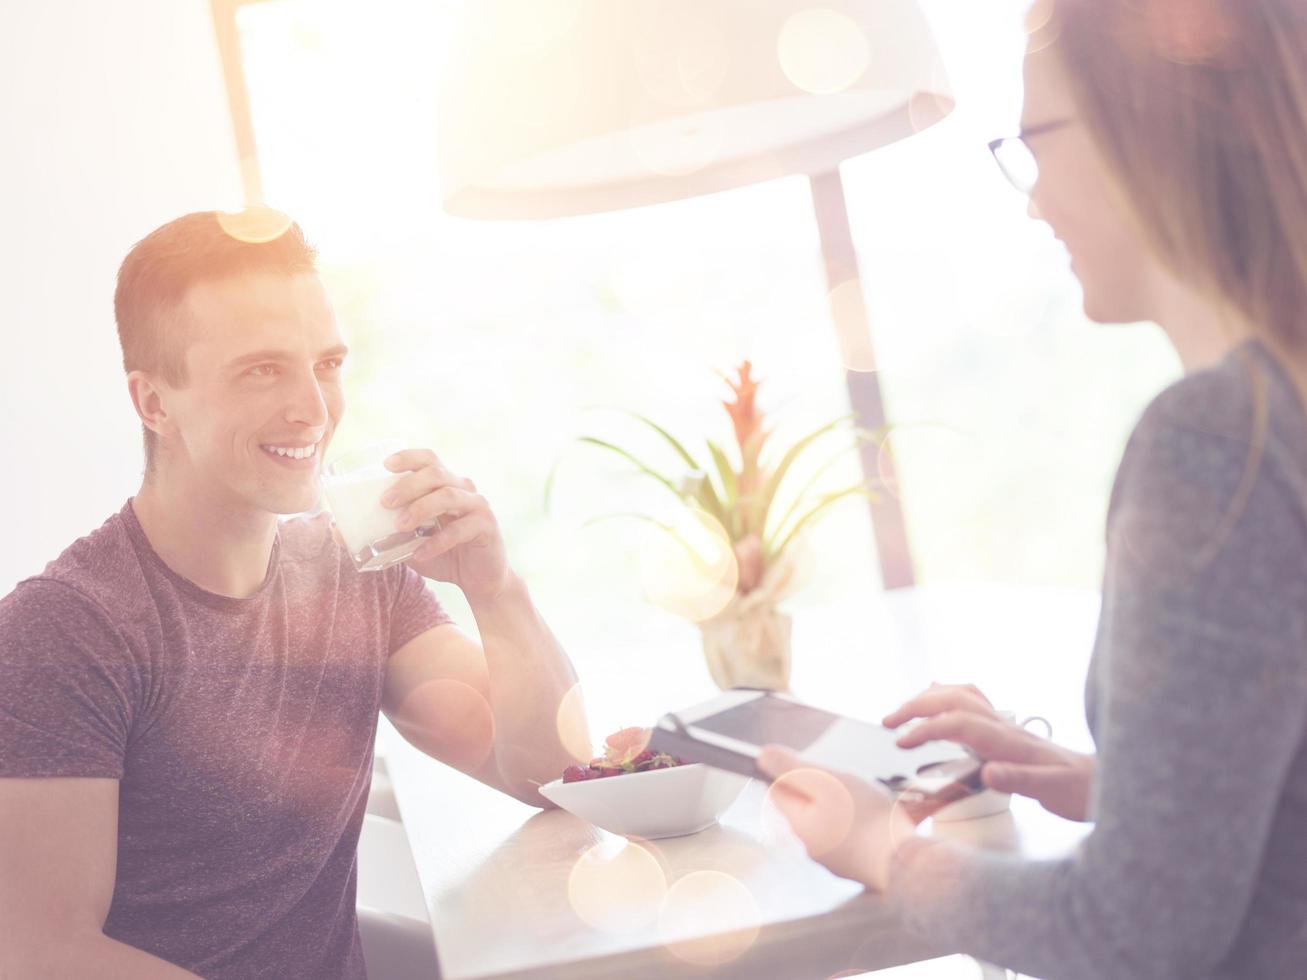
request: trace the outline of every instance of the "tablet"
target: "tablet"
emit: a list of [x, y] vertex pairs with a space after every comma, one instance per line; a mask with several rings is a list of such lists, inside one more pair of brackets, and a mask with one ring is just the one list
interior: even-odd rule
[[940, 740], [905, 750], [896, 744], [899, 733], [877, 725], [829, 712], [778, 693], [753, 690], [731, 690], [693, 707], [665, 715], [654, 728], [648, 748], [669, 753], [689, 762], [699, 762], [758, 778], [765, 778], [755, 764], [763, 745], [778, 744], [789, 748], [805, 761], [879, 784], [892, 792], [906, 794], [901, 800], [919, 820], [936, 809], [982, 788], [979, 776], [981, 762], [961, 745]]

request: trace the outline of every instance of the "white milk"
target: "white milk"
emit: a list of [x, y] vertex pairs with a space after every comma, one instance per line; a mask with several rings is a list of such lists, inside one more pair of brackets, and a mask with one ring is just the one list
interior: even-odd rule
[[382, 507], [380, 497], [405, 475], [365, 470], [357, 473], [325, 477], [324, 490], [332, 516], [355, 563], [362, 569], [381, 568], [406, 558], [425, 540], [414, 532], [399, 532], [394, 524], [403, 510]]

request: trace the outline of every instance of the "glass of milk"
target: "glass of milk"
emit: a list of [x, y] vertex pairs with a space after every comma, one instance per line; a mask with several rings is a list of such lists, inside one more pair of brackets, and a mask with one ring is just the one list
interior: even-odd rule
[[395, 525], [404, 508], [390, 509], [381, 504], [382, 495], [407, 473], [394, 473], [384, 467], [384, 460], [405, 447], [399, 440], [388, 440], [372, 446], [351, 451], [336, 457], [325, 469], [322, 480], [327, 506], [356, 568], [361, 571], [379, 570], [407, 560], [439, 526], [439, 522], [412, 530], [398, 531]]

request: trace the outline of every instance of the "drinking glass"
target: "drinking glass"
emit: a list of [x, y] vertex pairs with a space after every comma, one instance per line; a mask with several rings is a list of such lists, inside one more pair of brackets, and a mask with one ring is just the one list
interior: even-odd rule
[[386, 508], [381, 503], [381, 497], [406, 474], [387, 470], [383, 460], [404, 448], [401, 440], [386, 440], [374, 445], [350, 451], [334, 458], [324, 471], [322, 481], [326, 502], [355, 567], [361, 571], [379, 570], [407, 560], [427, 538], [439, 528], [439, 521], [405, 532], [397, 530], [394, 524], [403, 510]]

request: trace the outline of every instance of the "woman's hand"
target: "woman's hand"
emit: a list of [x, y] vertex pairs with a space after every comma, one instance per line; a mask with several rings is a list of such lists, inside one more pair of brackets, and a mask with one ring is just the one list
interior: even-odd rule
[[1035, 735], [1003, 718], [976, 687], [934, 685], [883, 719], [887, 727], [895, 728], [912, 719], [925, 719], [897, 740], [905, 749], [938, 739], [959, 742], [986, 761], [980, 776], [988, 788], [1035, 798], [1046, 810], [1065, 818], [1080, 821], [1088, 820], [1089, 800], [1095, 769], [1095, 756], [1074, 752]]
[[790, 750], [770, 745], [762, 750], [756, 762], [760, 770], [774, 780], [767, 794], [812, 857], [837, 875], [857, 881], [880, 892], [888, 886], [891, 857], [898, 842], [915, 834], [915, 824], [888, 792], [848, 775], [814, 767], [801, 761]]

